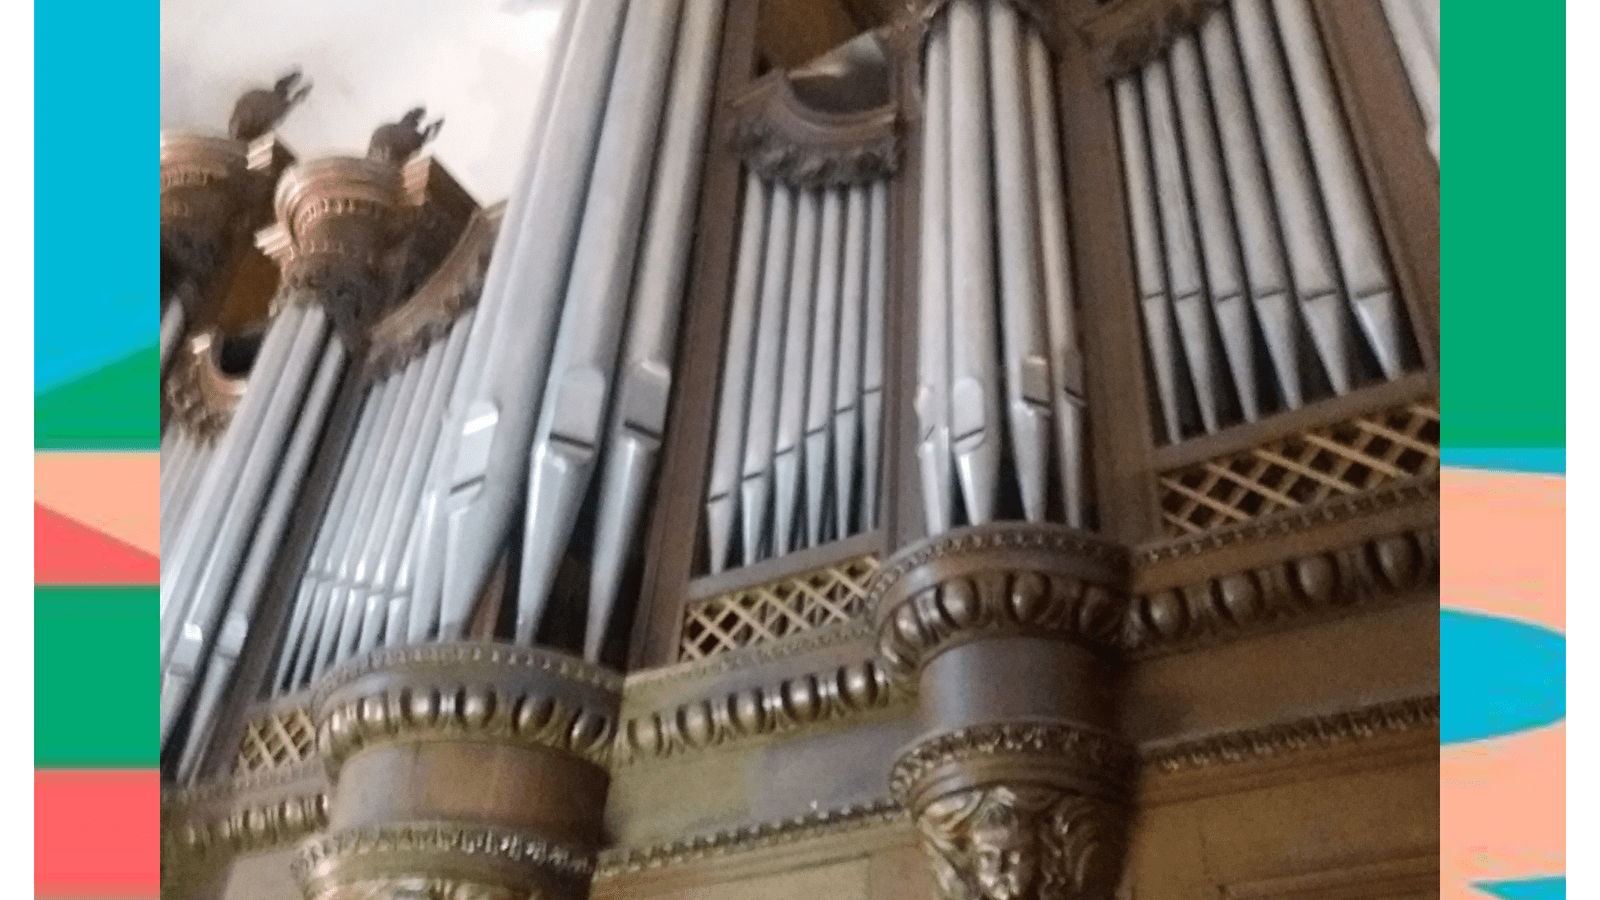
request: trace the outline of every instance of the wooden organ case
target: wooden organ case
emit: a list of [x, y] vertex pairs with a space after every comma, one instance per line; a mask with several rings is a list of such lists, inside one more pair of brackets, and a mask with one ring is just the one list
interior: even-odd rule
[[[163, 895], [175, 898], [801, 898], [1417, 898], [1438, 896], [1439, 309], [1438, 0], [573, 0], [566, 11], [523, 172], [507, 203], [484, 209], [432, 157], [294, 160], [276, 143], [164, 135], [163, 150], [164, 378], [162, 635]], [[240, 336], [218, 309], [251, 235], [277, 269], [270, 309]]]

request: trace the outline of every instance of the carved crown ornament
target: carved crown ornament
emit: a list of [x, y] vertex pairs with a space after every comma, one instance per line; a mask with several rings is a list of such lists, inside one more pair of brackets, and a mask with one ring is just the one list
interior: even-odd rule
[[282, 302], [321, 302], [347, 346], [365, 353], [374, 327], [403, 299], [413, 295], [453, 249], [477, 207], [470, 197], [433, 159], [417, 157], [401, 166], [387, 160], [334, 157], [305, 162], [289, 169], [279, 182], [274, 199], [276, 221], [256, 234], [257, 245], [280, 266]]
[[849, 112], [822, 111], [809, 106], [797, 95], [788, 73], [780, 70], [769, 73], [758, 80], [748, 93], [735, 102], [737, 117], [733, 126], [733, 144], [749, 168], [767, 179], [804, 187], [831, 187], [865, 182], [893, 176], [899, 163], [899, 118], [894, 100], [878, 108]]
[[255, 223], [269, 214], [267, 207], [275, 179], [292, 157], [269, 133], [250, 143], [228, 138], [163, 131], [160, 137], [160, 219], [162, 255], [180, 270], [180, 280], [194, 283], [196, 290], [181, 293], [189, 322], [204, 328], [210, 321], [203, 301], [211, 297], [237, 246]]
[[223, 433], [246, 386], [246, 378], [228, 376], [221, 371], [217, 357], [218, 336], [212, 331], [190, 337], [165, 384], [174, 422], [195, 440], [208, 444], [213, 442]]

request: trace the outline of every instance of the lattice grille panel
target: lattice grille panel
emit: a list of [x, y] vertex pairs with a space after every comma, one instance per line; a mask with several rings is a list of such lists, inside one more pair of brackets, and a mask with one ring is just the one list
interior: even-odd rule
[[268, 714], [245, 725], [235, 769], [237, 774], [246, 774], [298, 763], [315, 754], [315, 730], [308, 710], [299, 707]]
[[1170, 536], [1183, 536], [1254, 519], [1277, 512], [1314, 505], [1336, 496], [1364, 491], [1394, 480], [1438, 472], [1439, 466], [1439, 409], [1436, 401], [1424, 401], [1357, 417], [1344, 422], [1319, 427], [1236, 454], [1221, 457], [1161, 475], [1159, 481], [1164, 528]]
[[680, 660], [693, 660], [772, 641], [855, 618], [865, 612], [866, 583], [880, 563], [875, 556], [867, 555], [759, 586], [722, 594], [688, 607], [680, 647]]

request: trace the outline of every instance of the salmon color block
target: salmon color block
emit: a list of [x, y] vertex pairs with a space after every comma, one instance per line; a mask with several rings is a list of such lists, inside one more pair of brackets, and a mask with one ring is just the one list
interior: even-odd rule
[[1487, 900], [1489, 895], [1470, 885], [1561, 874], [1566, 868], [1565, 726], [1561, 724], [1501, 738], [1446, 747], [1441, 750], [1441, 789], [1440, 854], [1441, 900]]
[[1565, 631], [1565, 478], [1552, 476], [1446, 469], [1441, 475], [1442, 604], [1535, 623], [1560, 631]]
[[58, 898], [156, 898], [159, 893], [159, 775], [156, 769], [108, 770], [46, 770], [36, 770], [34, 808], [35, 897], [47, 900]]
[[157, 557], [41, 506], [35, 503], [35, 583], [41, 585], [152, 585], [159, 583], [159, 562]]
[[159, 503], [160, 459], [157, 453], [97, 453], [41, 452], [34, 455], [34, 499], [39, 505], [151, 555], [159, 554]]

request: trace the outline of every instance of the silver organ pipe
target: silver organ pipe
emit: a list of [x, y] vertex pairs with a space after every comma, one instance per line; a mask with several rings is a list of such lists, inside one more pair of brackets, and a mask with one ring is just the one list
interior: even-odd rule
[[[1005, 0], [961, 0], [947, 4], [933, 22], [924, 49], [925, 105], [918, 318], [918, 455], [928, 533], [1004, 517], [1085, 525], [1088, 507], [1083, 476], [1083, 373], [1075, 326], [1051, 61], [1043, 39], [1026, 16]], [[1141, 290], [1162, 316], [1171, 310], [1164, 271], [1142, 267]], [[1153, 216], [1134, 216], [1138, 238], [1159, 241]], [[1130, 174], [1148, 185], [1149, 173], [1142, 169]], [[1140, 99], [1122, 90], [1122, 102]], [[1177, 398], [1167, 406], [1176, 417]]]
[[284, 362], [306, 310], [301, 304], [289, 304], [268, 328], [252, 369], [255, 375], [240, 398], [201, 481], [196, 488], [193, 508], [183, 519], [171, 544], [162, 548], [164, 555], [161, 577], [162, 657], [164, 665], [194, 582], [198, 578], [234, 486], [259, 429]]
[[786, 185], [774, 185], [762, 269], [762, 287], [751, 378], [740, 490], [742, 561], [745, 565], [764, 557], [763, 540], [768, 531], [772, 478], [771, 467], [773, 446], [776, 434], [782, 332], [789, 293], [790, 266], [796, 190]]
[[1065, 522], [1072, 527], [1085, 527], [1087, 514], [1085, 478], [1085, 412], [1082, 357], [1078, 342], [1070, 268], [1067, 255], [1068, 238], [1051, 63], [1043, 37], [1031, 29], [1025, 33], [1034, 161], [1038, 202], [1041, 272], [1050, 346], [1049, 362], [1057, 441], [1055, 454]]
[[802, 546], [816, 546], [822, 542], [832, 440], [830, 434], [834, 383], [837, 378], [838, 323], [843, 257], [842, 233], [845, 201], [842, 189], [827, 188], [822, 191], [822, 219], [817, 261], [817, 284], [811, 327], [809, 384], [807, 390], [802, 455], [804, 462], [804, 528], [799, 537]]
[[1345, 124], [1333, 84], [1330, 67], [1317, 34], [1308, 0], [1273, 0], [1313, 164], [1321, 188], [1346, 296], [1383, 376], [1392, 380], [1402, 374], [1404, 363], [1403, 320], [1386, 263], [1375, 215], [1358, 169], [1353, 139]]
[[777, 419], [773, 452], [772, 471], [773, 492], [772, 555], [781, 555], [795, 549], [794, 528], [800, 491], [801, 441], [806, 411], [805, 399], [812, 352], [812, 311], [815, 305], [819, 259], [820, 198], [816, 189], [801, 189], [797, 193], [792, 262], [785, 320], [782, 328], [783, 340], [779, 381]]
[[999, 382], [998, 340], [994, 304], [996, 277], [993, 244], [993, 209], [988, 71], [982, 9], [978, 0], [953, 0], [945, 16], [950, 36], [950, 247], [950, 321], [961, 325], [951, 329], [950, 423], [955, 467], [968, 522], [981, 525], [994, 519], [1001, 464]]
[[1029, 101], [1022, 27], [1016, 10], [1007, 3], [992, 3], [987, 8], [994, 150], [994, 196], [996, 208], [1006, 212], [995, 217], [1000, 264], [998, 286], [1010, 448], [1026, 521], [1044, 521], [1047, 503], [1049, 459], [1053, 428], [1046, 317], [1040, 281], [1037, 195], [1031, 131], [1028, 127]]
[[550, 367], [552, 346], [576, 243], [581, 232], [589, 177], [608, 101], [624, 15], [630, 11], [622, 0], [578, 0], [573, 26], [572, 52], [567, 55], [547, 120], [560, 125], [542, 130], [538, 164], [526, 194], [512, 198], [512, 205], [533, 204], [529, 219], [507, 214], [519, 226], [514, 252], [493, 259], [484, 289], [476, 330], [487, 329], [487, 348], [482, 358], [482, 374], [469, 380], [449, 425], [443, 501], [428, 542], [443, 542], [441, 549], [427, 548], [444, 563], [440, 578], [442, 627], [456, 638], [505, 550], [525, 475], [531, 439]]
[[927, 39], [925, 55], [925, 111], [923, 129], [923, 167], [920, 206], [919, 301], [916, 411], [919, 423], [918, 455], [925, 522], [929, 534], [939, 534], [953, 525], [953, 478], [950, 445], [950, 278], [948, 248], [950, 223], [949, 160], [950, 127], [948, 118], [950, 83], [948, 31], [937, 27]]
[[[1139, 69], [1118, 79], [1115, 88], [1130, 217], [1147, 343], [1168, 442], [1258, 418], [1272, 408], [1297, 408], [1315, 387], [1301, 380], [1306, 363], [1314, 361], [1336, 395], [1375, 379], [1401, 376], [1412, 350], [1371, 205], [1307, 0], [1235, 0]], [[1257, 386], [1272, 383], [1270, 395]]]
[[[409, 619], [409, 598], [394, 589], [402, 557], [418, 518], [417, 509], [427, 473], [431, 468], [446, 400], [460, 369], [467, 336], [474, 318], [474, 311], [468, 310], [451, 325], [447, 338], [429, 352], [442, 351], [438, 371], [432, 379], [426, 404], [414, 432], [408, 430], [406, 441], [407, 460], [400, 474], [394, 505], [387, 516], [380, 515], [378, 522], [384, 534], [375, 559], [369, 584], [373, 595], [368, 604], [384, 609], [382, 644], [398, 644]], [[363, 643], [374, 647], [381, 636], [363, 631]]]
[[1396, 41], [1404, 68], [1424, 121], [1429, 145], [1437, 160], [1440, 149], [1440, 0], [1381, 0], [1385, 15]]
[[[1255, 316], [1265, 342], [1279, 396], [1284, 407], [1297, 408], [1305, 402], [1300, 372], [1302, 328], [1292, 287], [1285, 264], [1285, 248], [1275, 225], [1271, 199], [1240, 66], [1226, 15], [1212, 15], [1199, 30], [1200, 53], [1208, 79], [1223, 163], [1231, 190], [1228, 198], [1242, 253], [1245, 278]], [[1178, 57], [1186, 54], [1190, 36], [1180, 37], [1174, 51]]]
[[516, 629], [517, 642], [531, 644], [599, 455], [608, 398], [611, 392], [646, 198], [681, 2], [674, 0], [630, 4], [579, 237], [535, 434], [530, 470]]
[[407, 474], [420, 478], [420, 473], [411, 473], [413, 457], [420, 451], [422, 432], [434, 402], [446, 353], [452, 341], [435, 341], [421, 357], [410, 360], [406, 368], [418, 372], [417, 385], [400, 423], [392, 458], [382, 476], [375, 512], [370, 524], [364, 528], [365, 538], [350, 575], [351, 605], [360, 610], [360, 629], [355, 641], [355, 652], [364, 653], [376, 647], [386, 626], [385, 619], [388, 612], [387, 596], [375, 589], [377, 559], [387, 532], [395, 530], [398, 503], [407, 486]]
[[862, 441], [861, 459], [862, 487], [859, 496], [858, 519], [862, 530], [879, 527], [879, 474], [883, 425], [884, 341], [887, 313], [886, 309], [888, 256], [888, 182], [880, 178], [870, 185], [866, 302], [863, 331], [861, 415]]
[[219, 701], [244, 650], [251, 623], [305, 477], [345, 365], [346, 356], [342, 340], [334, 336], [325, 343], [313, 382], [306, 395], [292, 436], [248, 554], [235, 586], [196, 700], [189, 737], [179, 764], [179, 778], [187, 781], [195, 772], [214, 724]]
[[362, 550], [376, 523], [377, 509], [390, 480], [390, 473], [399, 450], [401, 434], [417, 398], [422, 371], [419, 366], [408, 366], [399, 375], [399, 384], [394, 403], [379, 435], [379, 443], [372, 464], [364, 470], [354, 518], [336, 553], [336, 562], [331, 574], [332, 592], [329, 607], [339, 611], [328, 665], [335, 665], [355, 654], [363, 612], [360, 593], [356, 588], [357, 570]]
[[1234, 6], [1236, 34], [1243, 69], [1250, 94], [1276, 210], [1301, 311], [1322, 364], [1336, 394], [1346, 393], [1355, 385], [1355, 336], [1338, 286], [1335, 261], [1327, 244], [1314, 184], [1286, 75], [1265, 4], [1247, 0]]
[[857, 503], [854, 495], [861, 438], [861, 405], [862, 325], [866, 292], [868, 240], [868, 187], [852, 184], [846, 190], [839, 304], [831, 434], [833, 443], [834, 505], [834, 534], [841, 537], [850, 534]]
[[175, 350], [181, 342], [185, 327], [185, 316], [181, 302], [173, 300], [161, 316], [159, 335], [159, 371], [164, 374]]
[[753, 173], [746, 174], [737, 260], [718, 401], [715, 436], [706, 503], [707, 542], [710, 572], [720, 572], [729, 564], [736, 528], [746, 423], [757, 318], [771, 196], [774, 191]]
[[289, 632], [281, 650], [274, 685], [281, 690], [291, 690], [300, 684], [310, 670], [310, 661], [321, 632], [327, 597], [322, 584], [332, 551], [334, 528], [332, 523], [336, 516], [349, 507], [358, 467], [350, 461], [362, 459], [371, 443], [376, 409], [385, 390], [385, 385], [377, 385], [367, 391], [357, 414], [357, 427], [336, 478], [334, 493], [319, 525], [313, 548], [297, 592]]
[[311, 306], [301, 318], [284, 363], [236, 481], [203, 566], [185, 598], [186, 609], [173, 644], [163, 655], [162, 704], [162, 740], [167, 738], [204, 663], [208, 649], [215, 643], [217, 628], [227, 610], [227, 602], [257, 524], [263, 502], [275, 479], [282, 477], [278, 467], [291, 439], [297, 416], [329, 335], [326, 313], [320, 306]]

